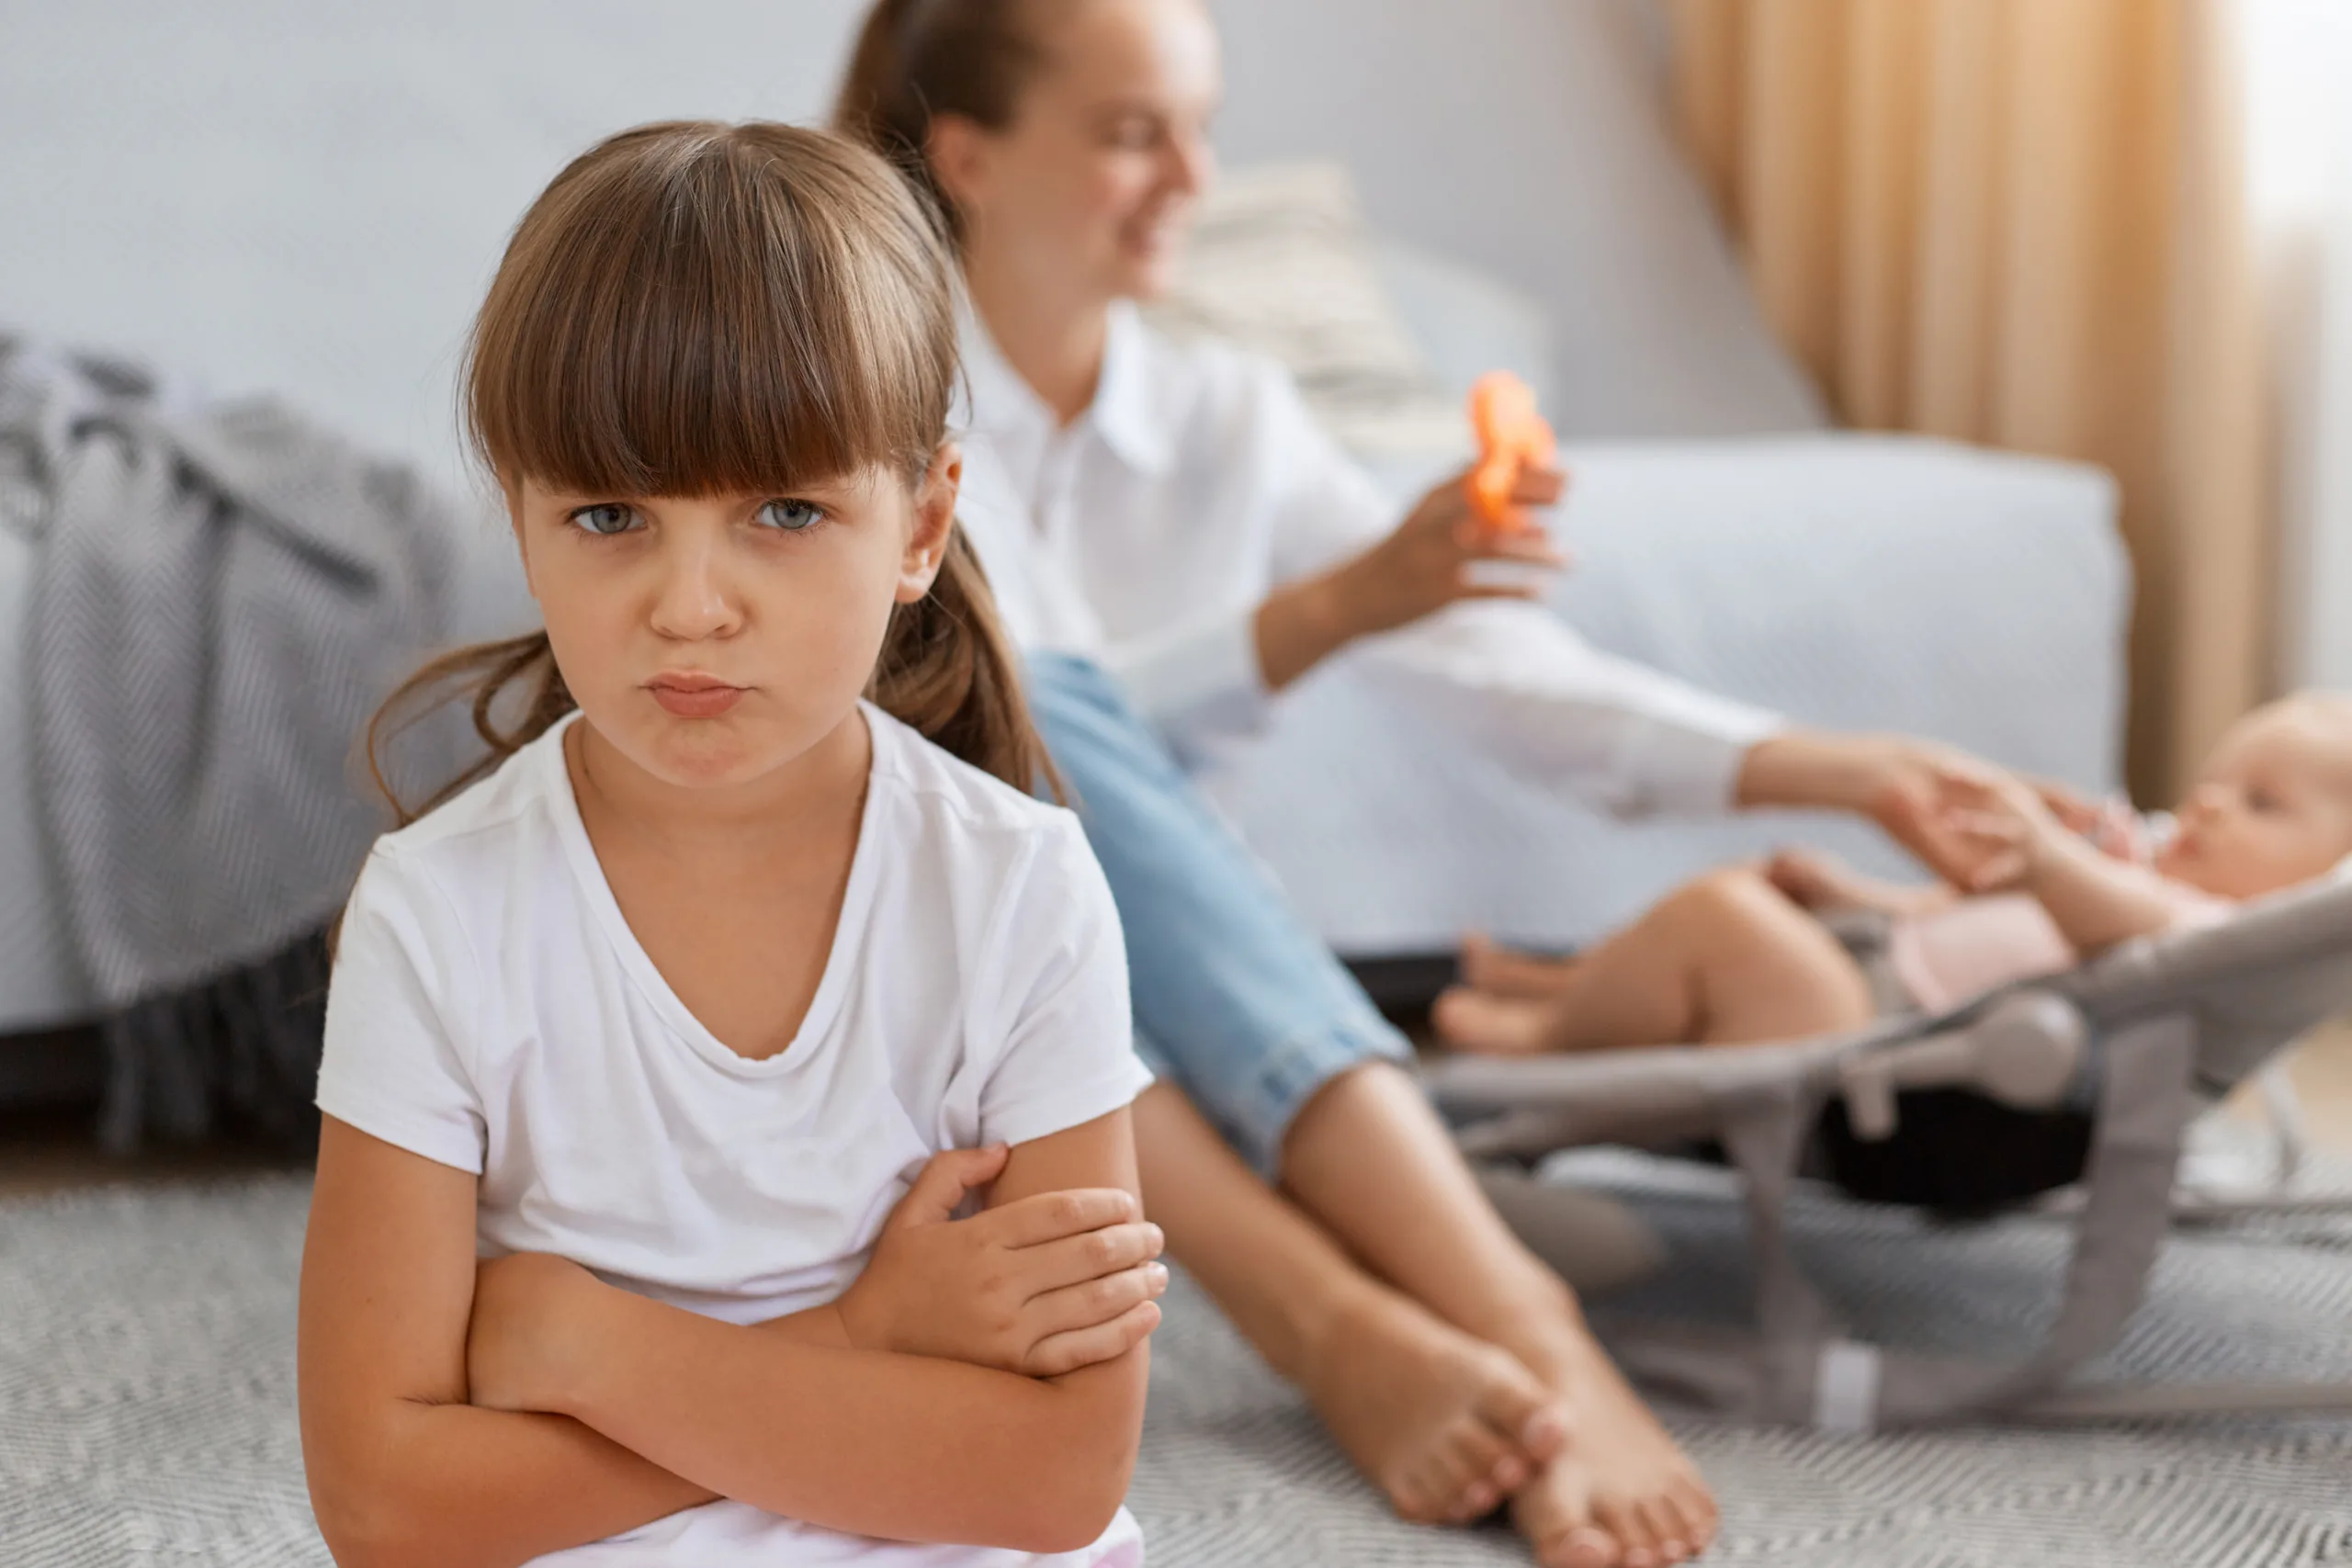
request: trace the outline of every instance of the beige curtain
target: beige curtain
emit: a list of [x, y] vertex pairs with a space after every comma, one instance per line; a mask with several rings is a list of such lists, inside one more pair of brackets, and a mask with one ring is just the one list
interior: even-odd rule
[[2137, 591], [2128, 774], [2143, 799], [2166, 800], [2222, 727], [2265, 693], [2272, 654], [2261, 334], [2243, 180], [2228, 0], [1674, 0], [1676, 111], [1689, 146], [1744, 250], [1767, 315], [1851, 424], [1913, 431], [2100, 463], [2120, 480]]

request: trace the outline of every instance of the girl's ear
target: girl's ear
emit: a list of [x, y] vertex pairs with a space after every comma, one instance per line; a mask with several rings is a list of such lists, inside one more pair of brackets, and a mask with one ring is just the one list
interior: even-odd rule
[[960, 446], [951, 441], [943, 443], [934, 455], [914, 496], [913, 521], [902, 561], [896, 594], [898, 603], [911, 604], [926, 596], [937, 576], [953, 532], [962, 469]]

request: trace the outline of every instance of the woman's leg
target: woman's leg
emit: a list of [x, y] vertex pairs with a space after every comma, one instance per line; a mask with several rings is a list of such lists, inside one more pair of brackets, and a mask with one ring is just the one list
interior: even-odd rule
[[1675, 1562], [1703, 1548], [1717, 1526], [1714, 1506], [1696, 1472], [1594, 1342], [1570, 1290], [1519, 1241], [1485, 1201], [1426, 1098], [1403, 1072], [1387, 1064], [1370, 1064], [1333, 1079], [1302, 1111], [1284, 1146], [1283, 1188], [1374, 1270], [1464, 1331], [1510, 1351], [1559, 1393], [1571, 1419], [1568, 1448], [1514, 1500], [1515, 1516], [1545, 1565], [1589, 1568], [1622, 1562], [1629, 1568]]
[[[1504, 1228], [1426, 1101], [1394, 1065], [1405, 1049], [1256, 864], [1208, 811], [1104, 677], [1079, 660], [1033, 660], [1033, 703], [1056, 760], [1069, 780], [1126, 924], [1138, 1025], [1173, 1062], [1191, 1098], [1261, 1169], [1280, 1167], [1309, 1233], [1326, 1228], [1406, 1293], [1539, 1374], [1577, 1411], [1567, 1450], [1520, 1494], [1519, 1517], [1545, 1562], [1593, 1568], [1665, 1561], [1713, 1534], [1713, 1506], [1679, 1452], [1616, 1376], [1582, 1325], [1572, 1293]], [[1138, 1111], [1147, 1197], [1180, 1259], [1203, 1275], [1254, 1337], [1305, 1366], [1304, 1334], [1285, 1347], [1284, 1314], [1312, 1324], [1317, 1304], [1346, 1298], [1328, 1238], [1295, 1263], [1299, 1229], [1272, 1217], [1262, 1185], [1200, 1179], [1212, 1162], [1198, 1143], [1170, 1144], [1165, 1101]], [[1385, 1351], [1357, 1350], [1348, 1360], [1352, 1377], [1364, 1381], [1391, 1369]]]
[[[1409, 1517], [1449, 1518], [1516, 1486], [1558, 1444], [1559, 1414], [1549, 1391], [1520, 1365], [1374, 1279], [1313, 1220], [1282, 1198], [1267, 1179], [1292, 1110], [1334, 1070], [1408, 1050], [1287, 908], [1103, 672], [1083, 660], [1040, 655], [1030, 661], [1030, 702], [1118, 901], [1127, 937], [1139, 1042], [1163, 1079], [1137, 1101], [1137, 1140], [1148, 1205], [1182, 1261], [1276, 1370], [1297, 1382], [1353, 1459]], [[1212, 1087], [1214, 1127], [1192, 1095], [1200, 1083]]]
[[1326, 1232], [1250, 1170], [1175, 1086], [1162, 1081], [1139, 1098], [1134, 1112], [1143, 1185], [1151, 1215], [1168, 1235], [1169, 1246], [1273, 1368], [1305, 1392], [1346, 1452], [1407, 1517], [1430, 1522], [1475, 1518], [1525, 1483], [1533, 1472], [1525, 1453], [1549, 1458], [1566, 1436], [1561, 1411], [1550, 1389], [1506, 1351], [1462, 1332], [1367, 1273]]
[[1441, 998], [1432, 1018], [1444, 1039], [1459, 1048], [1503, 1055], [1677, 1043], [1738, 1043], [1798, 1037], [1860, 1025], [1873, 1015], [1867, 978], [1836, 937], [1753, 867], [1735, 867], [1702, 876], [1665, 897], [1636, 922], [1580, 958], [1567, 972], [1557, 997], [1532, 1000], [1455, 989]]
[[[1712, 1537], [1715, 1513], [1694, 1472], [1585, 1332], [1573, 1297], [1469, 1191], [1469, 1173], [1444, 1157], [1452, 1140], [1416, 1088], [1393, 1067], [1372, 1064], [1331, 1081], [1296, 1117], [1283, 1151], [1284, 1187], [1380, 1274], [1466, 1331], [1507, 1347], [1564, 1393], [1577, 1431], [1606, 1431], [1609, 1442], [1576, 1446], [1573, 1464], [1521, 1495], [1519, 1516], [1538, 1545], [1559, 1544], [1558, 1562], [1578, 1560], [1570, 1540], [1586, 1512], [1627, 1548], [1627, 1561], [1664, 1562]], [[1866, 980], [1835, 939], [1751, 869], [1706, 876], [1665, 900], [1639, 923], [1576, 964], [1551, 1023], [1562, 1048], [1679, 1040], [1751, 1041], [1856, 1027], [1871, 1016]]]

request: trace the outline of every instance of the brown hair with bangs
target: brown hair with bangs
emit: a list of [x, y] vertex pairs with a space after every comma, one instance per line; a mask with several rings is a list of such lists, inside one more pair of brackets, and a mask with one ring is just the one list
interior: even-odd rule
[[[954, 264], [925, 202], [873, 153], [826, 133], [770, 123], [665, 122], [620, 132], [574, 160], [527, 210], [509, 244], [471, 334], [463, 381], [466, 422], [474, 451], [504, 487], [527, 479], [575, 492], [621, 497], [777, 493], [879, 466], [919, 484], [944, 438], [957, 368]], [[1024, 790], [1053, 778], [975, 555], [956, 529], [929, 595], [895, 608], [868, 691], [876, 704], [962, 759]], [[370, 722], [367, 750], [377, 782], [404, 824], [483, 777], [574, 707], [543, 632], [447, 653], [409, 679]], [[381, 761], [400, 730], [463, 697], [487, 754], [412, 812], [388, 784]]]

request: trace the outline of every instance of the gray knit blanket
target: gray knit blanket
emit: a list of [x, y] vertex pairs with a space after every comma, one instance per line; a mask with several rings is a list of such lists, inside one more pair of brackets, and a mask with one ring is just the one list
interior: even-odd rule
[[366, 454], [277, 402], [181, 397], [142, 365], [43, 350], [0, 334], [0, 490], [11, 522], [37, 540], [27, 650], [37, 806], [61, 875], [72, 945], [108, 1012], [107, 1137], [120, 1146], [150, 1131], [199, 1136], [226, 1116], [295, 1143], [307, 1136], [325, 974], [320, 931], [340, 908], [368, 843], [387, 824], [366, 785], [355, 745], [376, 702], [442, 631], [457, 558], [456, 513], [406, 466]]

